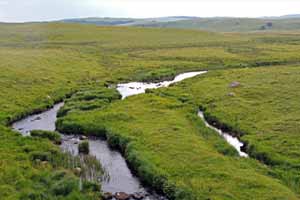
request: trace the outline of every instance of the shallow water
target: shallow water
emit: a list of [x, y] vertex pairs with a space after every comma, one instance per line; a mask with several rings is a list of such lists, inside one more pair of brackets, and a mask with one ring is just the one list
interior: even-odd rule
[[154, 89], [162, 87], [167, 87], [174, 83], [179, 82], [185, 79], [191, 78], [201, 74], [207, 73], [207, 71], [202, 71], [198, 72], [190, 72], [181, 74], [177, 76], [171, 81], [165, 81], [157, 83], [153, 83], [137, 82], [132, 82], [123, 84], [119, 84], [117, 85], [117, 89], [122, 96], [122, 99], [124, 99], [129, 96], [145, 93], [146, 89]]
[[141, 185], [138, 179], [132, 174], [127, 165], [124, 159], [120, 153], [116, 151], [112, 151], [108, 146], [106, 141], [98, 140], [90, 140], [90, 149], [92, 153], [101, 163], [103, 167], [105, 172], [107, 172], [103, 178], [103, 183], [102, 187], [103, 191], [113, 192], [120, 191], [125, 192], [131, 194], [138, 192], [145, 192], [145, 189]]
[[[126, 161], [119, 152], [114, 150], [110, 149], [106, 141], [94, 138], [95, 139], [90, 138], [88, 139], [90, 146], [90, 154], [96, 157], [100, 162], [105, 172], [101, 182], [103, 191], [106, 192], [116, 193], [117, 192], [124, 192], [130, 194], [139, 193], [146, 194], [145, 200], [161, 200], [166, 199], [158, 195], [153, 192], [148, 192], [147, 189], [142, 186], [138, 178], [133, 175], [127, 165]], [[55, 131], [55, 123], [57, 119], [56, 115], [58, 111], [65, 103], [59, 103], [52, 108], [46, 111], [39, 114], [29, 116], [13, 124], [12, 127], [23, 135], [28, 136], [30, 135], [30, 131], [35, 130], [40, 130]], [[72, 153], [74, 155], [78, 155], [78, 145], [80, 142], [79, 136], [69, 135], [62, 135], [62, 142], [61, 146], [62, 150]]]
[[31, 115], [25, 118], [14, 123], [13, 123], [12, 127], [19, 132], [24, 136], [28, 136], [30, 135], [30, 131], [35, 130], [42, 130], [55, 131], [56, 127], [55, 128], [55, 123], [57, 119], [56, 115], [57, 115], [58, 110], [65, 104], [63, 103], [58, 103], [52, 108], [39, 114]]
[[241, 157], [248, 157], [248, 154], [242, 151], [241, 148], [242, 148], [244, 144], [236, 137], [234, 137], [227, 133], [209, 124], [206, 120], [202, 111], [200, 111], [199, 110], [198, 115], [204, 122], [206, 126], [214, 130], [220, 134], [229, 144], [235, 148]]

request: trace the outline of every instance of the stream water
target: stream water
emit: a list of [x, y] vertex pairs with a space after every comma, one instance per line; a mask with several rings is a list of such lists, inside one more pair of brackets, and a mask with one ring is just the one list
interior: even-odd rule
[[207, 71], [201, 71], [199, 72], [190, 72], [181, 74], [177, 76], [171, 81], [165, 81], [156, 83], [136, 82], [132, 82], [123, 84], [119, 84], [117, 85], [117, 89], [122, 96], [122, 99], [124, 99], [129, 96], [145, 93], [146, 89], [155, 89], [163, 87], [167, 87], [174, 83], [179, 82], [186, 79], [191, 78], [195, 76], [207, 73]]
[[[90, 154], [96, 157], [99, 161], [104, 169], [105, 173], [102, 179], [102, 191], [113, 193], [120, 192], [124, 192], [128, 194], [143, 194], [145, 200], [164, 200], [165, 198], [142, 186], [138, 178], [132, 174], [125, 160], [119, 152], [114, 150], [110, 149], [106, 141], [101, 140], [97, 138], [90, 138], [88, 139], [90, 146]], [[12, 127], [23, 135], [25, 136], [29, 136], [31, 130], [42, 130], [55, 131], [56, 114], [65, 103], [57, 103], [53, 108], [39, 114], [32, 115], [14, 123]], [[133, 82], [125, 84], [118, 84], [117, 89], [120, 93], [123, 99], [129, 96], [144, 93], [146, 89], [153, 89], [163, 87], [168, 87], [170, 84], [182, 81], [182, 80], [206, 73], [206, 71], [201, 71], [199, 72], [194, 72], [184, 73], [177, 76], [171, 81], [165, 81], [158, 83], [153, 83]], [[62, 141], [61, 148], [65, 151], [71, 152], [72, 154], [77, 155], [78, 153], [78, 145], [80, 142], [79, 136], [67, 135], [62, 135]], [[202, 113], [200, 111], [198, 116], [203, 119], [207, 126], [215, 130], [220, 134], [223, 135], [226, 140], [237, 149], [241, 156], [245, 156], [247, 155], [240, 151], [242, 144], [237, 138], [234, 138], [209, 125], [205, 120]]]
[[[117, 192], [124, 192], [128, 194], [143, 194], [145, 200], [164, 200], [165, 198], [157, 194], [153, 191], [149, 191], [147, 188], [143, 187], [138, 178], [132, 174], [125, 160], [119, 152], [114, 150], [110, 149], [106, 141], [96, 138], [89, 138], [90, 154], [96, 157], [99, 161], [104, 169], [104, 174], [101, 183], [103, 192], [109, 192], [113, 194]], [[57, 119], [56, 115], [59, 110], [65, 103], [58, 103], [52, 108], [46, 111], [39, 114], [29, 116], [19, 121], [16, 122], [11, 126], [16, 130], [20, 132], [24, 136], [29, 136], [31, 130], [40, 130], [55, 131], [55, 123]], [[79, 136], [71, 135], [62, 135], [62, 142], [61, 146], [62, 150], [72, 153], [74, 155], [78, 155], [78, 145], [80, 142]]]
[[227, 133], [222, 131], [222, 130], [217, 128], [213, 126], [208, 123], [204, 116], [204, 114], [201, 110], [200, 112], [199, 110], [198, 115], [204, 122], [206, 126], [214, 130], [220, 134], [229, 144], [235, 148], [241, 157], [248, 157], [248, 154], [242, 151], [241, 148], [242, 148], [244, 144], [240, 141], [239, 140], [237, 137], [233, 137], [233, 136]]

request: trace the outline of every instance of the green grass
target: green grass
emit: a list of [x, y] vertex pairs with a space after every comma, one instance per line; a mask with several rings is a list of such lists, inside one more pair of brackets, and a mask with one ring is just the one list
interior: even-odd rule
[[1, 159], [0, 166], [1, 173], [0, 186], [0, 191], [1, 199], [13, 200], [18, 199], [26, 200], [35, 199], [52, 199], [56, 200], [65, 199], [93, 199], [100, 198], [100, 194], [86, 187], [81, 192], [79, 189], [79, 178], [74, 175], [71, 171], [66, 169], [65, 162], [61, 162], [67, 156], [61, 153], [58, 147], [54, 146], [46, 140], [38, 139], [33, 139], [29, 137], [23, 137], [19, 134], [11, 131], [8, 128], [0, 127], [0, 137], [1, 141], [0, 154]]
[[[46, 168], [38, 166], [32, 158], [47, 159], [54, 146], [49, 141], [38, 138], [23, 138], [5, 127], [11, 122], [31, 113], [38, 112], [69, 96], [74, 94], [60, 113], [64, 118], [57, 123], [65, 132], [107, 135], [111, 145], [117, 146], [123, 151], [131, 165], [147, 183], [178, 199], [269, 199], [297, 199], [299, 182], [297, 178], [298, 149], [296, 120], [292, 118], [297, 115], [297, 88], [292, 87], [298, 82], [297, 67], [300, 60], [298, 54], [300, 41], [298, 33], [221, 34], [199, 31], [167, 29], [151, 29], [120, 27], [99, 27], [88, 25], [43, 23], [45, 24], [0, 24], [0, 37], [0, 137], [2, 137], [0, 151], [0, 194], [7, 199], [21, 199], [20, 195], [29, 191], [42, 191], [50, 195], [48, 199], [60, 199], [50, 189], [61, 182], [52, 178], [52, 174], [67, 167], [49, 163]], [[179, 86], [163, 92], [134, 97], [119, 102], [120, 97], [115, 90], [104, 88], [108, 85], [135, 80], [155, 80], [169, 78], [182, 71], [211, 70], [205, 79], [197, 78], [192, 86]], [[212, 131], [206, 128], [196, 116], [197, 106], [203, 106], [207, 113], [232, 127], [247, 133], [242, 139], [248, 142], [251, 154], [258, 158], [267, 158], [271, 167], [264, 166], [252, 159], [248, 160], [237, 158], [237, 153]], [[231, 101], [221, 101], [228, 85], [226, 76], [242, 81], [242, 88], [236, 88], [237, 97], [241, 98], [241, 108], [232, 107]], [[257, 84], [264, 80], [271, 86], [260, 85], [243, 91], [243, 98], [238, 96], [238, 91], [244, 89], [243, 79]], [[272, 78], [274, 64], [280, 64], [283, 76], [286, 70], [291, 71], [280, 80], [276, 80], [280, 73]], [[78, 195], [82, 198], [91, 198], [92, 193], [81, 193], [76, 189], [67, 195]], [[33, 178], [33, 174], [49, 179], [46, 185]], [[71, 173], [60, 181], [69, 181], [69, 176], [77, 178]], [[27, 182], [24, 187], [18, 184], [19, 179]], [[262, 132], [267, 131], [268, 135], [258, 135], [257, 131]], [[279, 143], [280, 139], [286, 140], [286, 145]], [[250, 121], [256, 119], [255, 127]], [[278, 134], [288, 129], [287, 134]], [[279, 93], [286, 89], [286, 93]]]
[[0, 66], [1, 70], [6, 72], [0, 75], [1, 86], [0, 101], [1, 108], [0, 121], [7, 122], [43, 108], [62, 98], [67, 94], [72, 92], [80, 85], [92, 82], [121, 82], [125, 80], [140, 80], [160, 78], [185, 71], [239, 67], [247, 67], [278, 64], [293, 64], [299, 62], [297, 51], [299, 51], [299, 34], [290, 33], [256, 34], [223, 34], [186, 30], [152, 29], [117, 27], [98, 27], [87, 25], [44, 23], [46, 24], [16, 24], [1, 25], [0, 38], [1, 47], [0, 52], [1, 61]]
[[81, 89], [72, 96], [72, 100], [67, 99], [63, 108], [60, 109], [57, 115], [60, 117], [66, 115], [69, 111], [76, 110], [86, 110], [99, 109], [103, 108], [113, 101], [120, 99], [121, 99], [121, 95], [115, 90], [112, 90], [105, 87], [103, 87], [103, 85], [98, 86], [93, 85], [95, 86], [90, 86], [81, 88]]
[[47, 131], [38, 130], [34, 130], [30, 132], [30, 135], [33, 137], [43, 138], [47, 138], [48, 139], [56, 144], [60, 144], [61, 142], [61, 135], [59, 133], [55, 132]]
[[[189, 81], [180, 85], [179, 90], [175, 89], [169, 93], [173, 96], [175, 96], [183, 91], [188, 92], [196, 103], [204, 109], [206, 114], [210, 119], [218, 121], [226, 125], [229, 129], [234, 131], [241, 135], [241, 139], [248, 145], [247, 150], [251, 156], [260, 160], [270, 166], [277, 172], [277, 176], [284, 180], [284, 181], [299, 194], [300, 177], [299, 170], [299, 149], [300, 145], [299, 140], [299, 105], [298, 101], [299, 97], [299, 67], [286, 67], [279, 66], [268, 68], [246, 69], [210, 72], [203, 77]], [[229, 88], [230, 82], [238, 81], [242, 84], [236, 88]], [[234, 95], [227, 95], [232, 92]]]
[[296, 195], [281, 182], [270, 176], [273, 171], [251, 159], [239, 158], [233, 148], [228, 145], [217, 133], [205, 127], [204, 123], [197, 117], [197, 107], [192, 104], [184, 103], [171, 97], [162, 97], [152, 94], [146, 94], [128, 98], [123, 101], [114, 102], [110, 106], [103, 110], [82, 111], [72, 112], [58, 122], [58, 127], [61, 132], [81, 133], [93, 135], [106, 136], [111, 146], [119, 148], [125, 155], [128, 161], [144, 182], [165, 193], [172, 199], [253, 199], [297, 199]]

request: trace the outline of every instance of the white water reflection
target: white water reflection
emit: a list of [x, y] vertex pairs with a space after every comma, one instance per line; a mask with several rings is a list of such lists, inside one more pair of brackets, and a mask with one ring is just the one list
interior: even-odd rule
[[122, 99], [124, 99], [129, 96], [145, 93], [146, 89], [154, 89], [162, 87], [167, 87], [174, 83], [179, 82], [186, 79], [194, 77], [201, 74], [207, 73], [207, 71], [202, 71], [198, 72], [190, 72], [181, 74], [177, 76], [171, 81], [165, 81], [157, 83], [152, 83], [136, 82], [132, 82], [123, 84], [119, 84], [117, 85], [117, 89], [122, 96]]
[[235, 148], [241, 157], [248, 157], [248, 154], [247, 154], [240, 149], [245, 145], [241, 142], [240, 142], [238, 138], [234, 137], [227, 133], [226, 133], [219, 129], [209, 124], [206, 120], [202, 111], [200, 111], [199, 110], [198, 115], [204, 122], [206, 126], [214, 130], [220, 134], [229, 144]]

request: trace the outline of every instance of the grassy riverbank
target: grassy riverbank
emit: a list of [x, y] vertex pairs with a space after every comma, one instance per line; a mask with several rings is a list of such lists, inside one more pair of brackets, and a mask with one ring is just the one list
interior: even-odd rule
[[100, 199], [100, 192], [95, 189], [92, 184], [84, 183], [82, 191], [80, 190], [79, 183], [79, 178], [75, 176], [64, 161], [67, 156], [60, 152], [59, 148], [54, 146], [50, 141], [38, 139], [25, 138], [14, 132], [13, 132], [6, 128], [0, 126], [0, 137], [1, 141], [0, 154], [1, 159], [0, 164], [1, 173], [0, 174], [0, 191], [1, 199], [10, 200], [20, 199], [24, 200], [41, 199], [53, 199], [57, 200], [64, 199], [76, 199], [80, 200], [93, 199]]
[[238, 157], [236, 152], [215, 132], [205, 127], [204, 123], [197, 117], [197, 106], [188, 102], [182, 103], [183, 97], [180, 101], [176, 98], [160, 96], [153, 94], [146, 94], [128, 98], [123, 101], [117, 101], [109, 105], [104, 109], [89, 111], [72, 111], [64, 118], [59, 120], [58, 125], [59, 130], [66, 133], [90, 134], [107, 137], [110, 144], [122, 150], [132, 167], [138, 174], [144, 182], [165, 193], [172, 199], [260, 199], [297, 199], [296, 195], [287, 187], [278, 180], [271, 176], [273, 171], [253, 160]]
[[[33, 161], [31, 151], [43, 153], [52, 152], [56, 148], [51, 142], [22, 137], [5, 127], [10, 122], [31, 113], [45, 109], [61, 99], [79, 90], [77, 101], [70, 102], [60, 114], [68, 114], [60, 126], [66, 130], [89, 133], [108, 134], [110, 143], [118, 146], [123, 150], [133, 167], [147, 183], [164, 190], [169, 196], [176, 196], [180, 199], [201, 199], [205, 198], [220, 199], [297, 199], [293, 191], [299, 182], [293, 170], [290, 175], [296, 177], [292, 187], [289, 176], [283, 174], [278, 176], [277, 168], [270, 169], [253, 160], [239, 159], [231, 148], [213, 132], [206, 128], [196, 116], [197, 106], [207, 107], [207, 112], [230, 125], [236, 121], [223, 119], [233, 119], [259, 103], [268, 97], [275, 101], [269, 105], [267, 100], [248, 116], [239, 121], [239, 127], [250, 133], [242, 138], [253, 146], [250, 154], [257, 156], [267, 151], [268, 159], [274, 155], [276, 163], [284, 161], [293, 169], [297, 166], [298, 144], [294, 139], [297, 134], [276, 135], [278, 131], [287, 128], [295, 133], [297, 130], [289, 118], [284, 119], [290, 123], [282, 123], [281, 118], [273, 118], [275, 123], [264, 123], [266, 116], [277, 116], [282, 107], [272, 106], [284, 104], [289, 105], [284, 116], [295, 117], [288, 115], [298, 106], [294, 99], [297, 92], [292, 89], [297, 79], [296, 69], [290, 72], [294, 82], [283, 79], [273, 83], [271, 74], [268, 83], [276, 86], [286, 85], [285, 96], [272, 95], [278, 90], [267, 90], [260, 93], [262, 88], [257, 87], [250, 91], [253, 96], [247, 96], [248, 89], [244, 91], [243, 108], [230, 107], [236, 112], [229, 112], [229, 107], [222, 105], [220, 99], [224, 89], [223, 80], [218, 78], [228, 76], [242, 82], [248, 75], [253, 84], [263, 80], [264, 76], [255, 68], [252, 76], [249, 69], [225, 72], [226, 69], [236, 68], [270, 66], [276, 64], [282, 64], [281, 70], [290, 69], [289, 65], [297, 65], [300, 59], [297, 53], [300, 49], [299, 33], [239, 34], [220, 34], [200, 31], [114, 27], [98, 27], [90, 25], [38, 23], [34, 24], [0, 24], [0, 35], [0, 125], [1, 146], [0, 151], [0, 180], [1, 195], [7, 199], [25, 199], [34, 192], [43, 192], [49, 195], [49, 199], [70, 198], [91, 198], [92, 192], [80, 193], [76, 186], [65, 196], [56, 195], [52, 189], [64, 181], [76, 180], [75, 176], [69, 173], [59, 181], [51, 176], [64, 167], [54, 168], [49, 162], [46, 167], [37, 165]], [[224, 69], [224, 71], [211, 72], [204, 77], [211, 77], [205, 84], [200, 77], [195, 85], [170, 90], [167, 96], [151, 94], [134, 97], [124, 101], [118, 101], [119, 96], [115, 91], [105, 89], [104, 85], [134, 80], [154, 80], [167, 78], [184, 71], [209, 70]], [[286, 151], [278, 141], [283, 137], [287, 145], [294, 145], [286, 156], [278, 151]], [[257, 135], [255, 131], [268, 131], [274, 128], [277, 130], [267, 139]], [[259, 128], [250, 130], [252, 117], [257, 119]], [[266, 106], [266, 114], [259, 114], [262, 106]], [[214, 107], [209, 104], [210, 100], [219, 103]], [[246, 98], [258, 99], [252, 102]], [[268, 144], [261, 150], [263, 143]]]
[[44, 108], [74, 90], [83, 83], [105, 81], [122, 82], [126, 80], [148, 80], [160, 78], [181, 72], [197, 70], [259, 66], [265, 65], [298, 63], [300, 59], [297, 53], [300, 49], [299, 40], [299, 35], [295, 33], [245, 34], [221, 34], [197, 31], [184, 30], [154, 29], [115, 27], [100, 27], [87, 25], [44, 23], [38, 24], [0, 24], [0, 56], [1, 60], [0, 67], [4, 73], [0, 73], [0, 104], [1, 108], [0, 117], [0, 122], [7, 122], [25, 115], [30, 112]]

